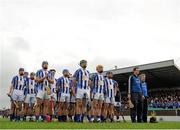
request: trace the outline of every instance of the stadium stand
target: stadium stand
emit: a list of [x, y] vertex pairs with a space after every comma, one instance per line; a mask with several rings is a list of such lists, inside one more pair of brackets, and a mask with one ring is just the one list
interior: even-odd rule
[[[141, 65], [138, 65], [142, 73], [146, 74], [146, 81], [148, 85], [149, 97], [149, 114], [153, 112], [151, 111], [156, 111], [157, 116], [158, 115], [179, 115], [180, 103], [180, 70], [173, 60], [169, 60], [165, 61], [153, 63]], [[114, 78], [118, 83], [119, 84], [121, 93], [122, 107], [126, 116], [129, 112], [127, 108], [127, 98], [128, 79], [131, 74], [133, 69], [136, 66], [132, 66], [130, 67], [129, 67], [117, 69], [109, 70], [113, 72], [114, 76]], [[104, 74], [106, 73], [105, 71]]]

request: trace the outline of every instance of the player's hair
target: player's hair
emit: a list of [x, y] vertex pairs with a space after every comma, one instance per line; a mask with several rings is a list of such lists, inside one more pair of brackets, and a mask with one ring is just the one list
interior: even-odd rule
[[103, 66], [101, 65], [97, 65], [96, 68], [97, 71], [99, 68], [103, 68]]
[[113, 73], [112, 71], [108, 71], [106, 74], [106, 75], [110, 74], [114, 74]]
[[51, 72], [56, 72], [56, 70], [54, 69], [50, 69]]
[[47, 61], [43, 61], [42, 64], [42, 65], [47, 64], [49, 63]]
[[68, 69], [64, 69], [62, 72], [64, 75], [65, 72], [69, 72], [69, 70]]
[[81, 60], [79, 64], [81, 65], [83, 63], [87, 63], [87, 61], [85, 60]]
[[24, 68], [19, 68], [19, 71], [24, 71]]
[[30, 75], [35, 75], [35, 73], [33, 72], [31, 72]]
[[135, 67], [134, 66], [133, 71], [137, 71], [135, 70], [139, 69], [139, 67]]
[[147, 76], [143, 73], [138, 76], [140, 77]]

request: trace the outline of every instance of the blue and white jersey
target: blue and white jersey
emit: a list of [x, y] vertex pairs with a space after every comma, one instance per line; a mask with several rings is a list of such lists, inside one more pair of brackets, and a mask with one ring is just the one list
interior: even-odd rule
[[57, 81], [56, 85], [59, 89], [60, 87], [60, 94], [65, 93], [66, 94], [70, 94], [70, 81], [68, 77], [65, 77], [64, 76], [60, 77]]
[[92, 80], [93, 82], [93, 93], [101, 93], [101, 95], [104, 91], [105, 87], [105, 79], [103, 75], [99, 73], [98, 73], [94, 75]]
[[27, 82], [29, 78], [28, 76], [23, 76], [25, 80], [25, 82]]
[[23, 76], [17, 75], [18, 76], [14, 76], [11, 83], [12, 83], [13, 88], [17, 90], [22, 90], [23, 91], [26, 84], [26, 80]]
[[49, 85], [51, 85], [51, 91], [52, 93], [56, 93], [57, 88], [56, 85], [57, 79], [54, 78], [54, 83]]
[[70, 88], [73, 89], [74, 85], [73, 87], [73, 77], [70, 77], [69, 80], [70, 84]]
[[115, 97], [114, 92], [115, 94], [116, 81], [112, 79], [106, 78], [105, 79], [105, 89], [106, 97], [110, 98], [114, 98]]
[[89, 89], [89, 79], [90, 81], [89, 71], [85, 69], [81, 68], [79, 69], [75, 72], [73, 76], [76, 80], [77, 82], [77, 86], [75, 87], [79, 88], [84, 89]]
[[35, 94], [36, 92], [36, 84], [35, 80], [33, 80], [29, 78], [26, 80], [26, 94]]
[[[48, 77], [52, 79], [52, 76], [50, 72], [49, 74], [49, 72], [42, 69], [40, 71], [39, 69], [36, 73], [36, 77], [39, 78], [44, 78], [47, 74], [48, 76]], [[39, 90], [43, 90], [44, 91], [46, 87], [49, 87], [50, 85], [50, 84], [46, 78], [43, 82], [39, 83], [37, 81], [37, 89]]]

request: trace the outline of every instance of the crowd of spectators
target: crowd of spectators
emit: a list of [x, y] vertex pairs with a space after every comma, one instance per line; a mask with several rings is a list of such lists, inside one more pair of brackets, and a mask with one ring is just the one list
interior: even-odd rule
[[149, 97], [148, 101], [149, 99], [148, 107], [151, 108], [156, 108], [171, 109], [175, 109], [180, 108], [180, 90], [157, 90], [159, 91], [155, 91], [149, 92]]
[[[148, 108], [167, 109], [177, 109], [179, 108], [180, 110], [180, 90], [153, 90], [155, 91], [150, 91], [148, 94]], [[121, 99], [122, 109], [126, 110], [128, 105], [127, 102], [127, 98], [124, 94]]]

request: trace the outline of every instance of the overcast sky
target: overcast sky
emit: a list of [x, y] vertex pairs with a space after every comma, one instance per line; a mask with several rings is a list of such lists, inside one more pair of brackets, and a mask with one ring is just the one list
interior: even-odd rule
[[41, 62], [46, 59], [49, 63], [49, 67], [57, 69], [57, 77], [59, 76], [64, 68], [68, 68], [72, 74], [78, 67], [79, 60], [84, 59], [88, 60], [88, 69], [94, 73], [96, 64], [103, 64], [106, 70], [111, 69], [116, 65], [120, 68], [135, 65], [166, 60], [175, 59], [178, 63], [180, 55], [180, 0], [0, 0], [0, 83], [0, 108], [9, 106], [9, 100], [6, 94], [8, 91], [12, 77], [18, 73], [18, 68], [23, 67], [30, 72], [41, 68]]

